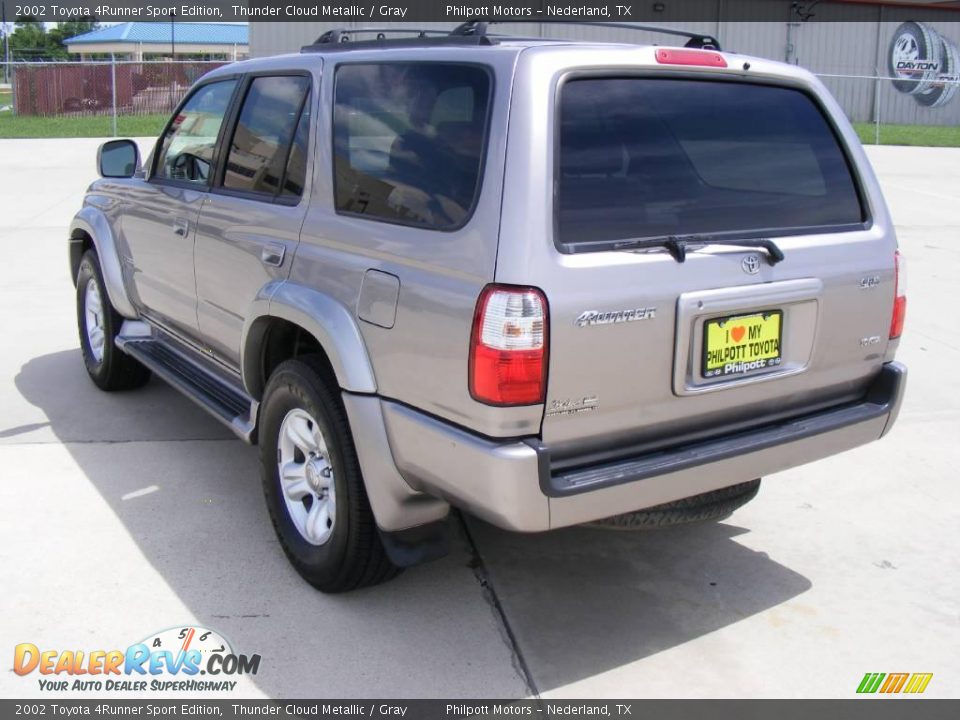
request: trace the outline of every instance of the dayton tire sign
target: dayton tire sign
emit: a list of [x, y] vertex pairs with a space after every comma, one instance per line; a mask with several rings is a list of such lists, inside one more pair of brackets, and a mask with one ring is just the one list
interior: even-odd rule
[[888, 54], [888, 67], [895, 89], [902, 93], [910, 95], [919, 105], [932, 108], [944, 106], [954, 98], [960, 85], [960, 52], [953, 41], [943, 36], [927, 24], [913, 21], [902, 23], [893, 34]]

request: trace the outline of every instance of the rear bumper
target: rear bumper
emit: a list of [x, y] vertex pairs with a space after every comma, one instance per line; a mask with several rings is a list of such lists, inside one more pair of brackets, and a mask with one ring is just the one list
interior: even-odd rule
[[883, 437], [893, 424], [901, 404], [906, 381], [906, 367], [894, 362], [885, 365], [863, 400], [744, 431], [671, 448], [578, 466], [567, 459], [562, 466], [551, 463], [549, 449], [535, 440], [498, 442], [483, 438], [395, 403], [383, 402], [384, 419], [397, 468], [412, 488], [431, 494], [505, 529], [533, 532], [577, 524], [657, 505], [732, 485], [836, 454]]

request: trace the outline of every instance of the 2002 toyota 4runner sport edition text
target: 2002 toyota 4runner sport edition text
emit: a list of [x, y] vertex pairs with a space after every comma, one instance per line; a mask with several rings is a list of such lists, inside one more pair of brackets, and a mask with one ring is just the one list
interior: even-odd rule
[[597, 521], [639, 527], [725, 516], [755, 494], [761, 476], [859, 446], [888, 433], [901, 403], [906, 370], [893, 360], [905, 314], [904, 280], [893, 225], [864, 151], [837, 103], [814, 76], [794, 66], [721, 52], [712, 38], [692, 35], [682, 48], [491, 37], [482, 23], [469, 23], [448, 36], [362, 39], [356, 31], [333, 31], [299, 54], [234, 63], [205, 75], [186, 95], [143, 164], [132, 141], [108, 141], [99, 152], [100, 171], [69, 231], [82, 356], [92, 381], [105, 390], [135, 389], [155, 372], [259, 448], [267, 506], [284, 550], [302, 577], [322, 591], [342, 591], [386, 580], [405, 566], [444, 555], [450, 505], [507, 529], [532, 532]]

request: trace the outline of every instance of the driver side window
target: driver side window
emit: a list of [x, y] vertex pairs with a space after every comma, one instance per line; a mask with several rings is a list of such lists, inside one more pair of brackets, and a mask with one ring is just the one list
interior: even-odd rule
[[209, 185], [214, 159], [213, 155], [219, 132], [237, 84], [236, 79], [208, 84], [198, 89], [185, 103], [174, 118], [162, 139], [154, 177], [205, 186]]

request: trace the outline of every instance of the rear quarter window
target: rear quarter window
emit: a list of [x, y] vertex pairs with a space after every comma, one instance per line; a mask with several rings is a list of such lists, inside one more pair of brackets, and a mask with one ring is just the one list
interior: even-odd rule
[[560, 243], [599, 243], [676, 235], [733, 233], [743, 236], [769, 236], [861, 227], [865, 218], [855, 181], [842, 148], [818, 105], [801, 90], [752, 83], [633, 77], [629, 78], [585, 78], [568, 81], [561, 90], [557, 191], [557, 238]]
[[492, 81], [489, 71], [481, 66], [451, 63], [390, 62], [341, 65], [336, 71], [333, 131], [334, 137], [335, 204], [338, 212], [381, 221], [442, 230], [456, 229], [468, 220], [479, 193]]

